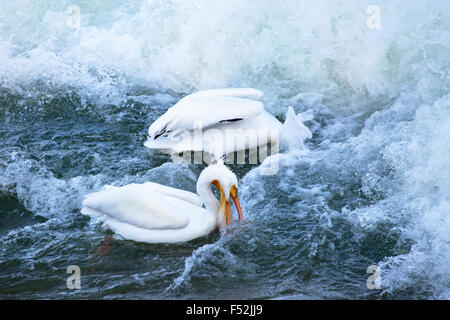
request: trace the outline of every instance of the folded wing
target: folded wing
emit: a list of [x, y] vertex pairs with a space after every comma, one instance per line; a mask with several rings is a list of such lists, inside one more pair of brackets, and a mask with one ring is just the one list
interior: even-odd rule
[[84, 199], [81, 213], [92, 216], [106, 215], [113, 218], [137, 227], [149, 229], [178, 229], [186, 227], [189, 223], [189, 219], [187, 215], [183, 213], [183, 209], [186, 205], [186, 203], [198, 205], [201, 210], [201, 205], [195, 194], [189, 192], [168, 187], [153, 183], [146, 183], [144, 184], [132, 184], [121, 187], [109, 187], [95, 193], [90, 194]]
[[229, 89], [219, 89], [202, 91], [186, 96], [168, 110], [150, 126], [148, 133], [150, 139], [156, 139], [163, 134], [177, 130], [191, 130], [209, 127], [221, 123], [238, 121], [256, 116], [262, 112], [264, 108], [263, 104], [257, 100], [261, 99], [263, 94], [258, 90], [250, 88], [233, 88]]

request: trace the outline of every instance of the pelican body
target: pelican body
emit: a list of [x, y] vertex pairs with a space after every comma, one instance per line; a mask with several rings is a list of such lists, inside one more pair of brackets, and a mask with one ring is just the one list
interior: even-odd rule
[[230, 88], [199, 91], [183, 98], [170, 108], [149, 127], [147, 140], [144, 145], [151, 149], [157, 149], [163, 152], [172, 153], [180, 153], [186, 151], [204, 151], [218, 158], [229, 153], [271, 145], [278, 146], [280, 132], [282, 128], [282, 123], [266, 111], [261, 101], [263, 94], [260, 90], [249, 88]]
[[[95, 218], [96, 217], [106, 216], [103, 226], [125, 239], [149, 243], [168, 243], [183, 242], [207, 235], [218, 227], [229, 225], [231, 217], [230, 200], [232, 199], [235, 205], [239, 216], [239, 220], [243, 219], [242, 211], [237, 193], [238, 189], [237, 177], [222, 163], [218, 163], [206, 167], [199, 176], [197, 183], [197, 194], [151, 182], [140, 184], [131, 184], [120, 187], [106, 186], [103, 190], [87, 195], [83, 202], [82, 214]], [[211, 189], [213, 185], [220, 191], [220, 202], [216, 199]]]

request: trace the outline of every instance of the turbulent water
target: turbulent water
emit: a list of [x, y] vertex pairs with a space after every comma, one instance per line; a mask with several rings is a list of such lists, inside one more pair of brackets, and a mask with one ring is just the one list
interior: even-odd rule
[[[450, 299], [450, 23], [448, 1], [405, 1], [369, 0], [298, 1], [147, 0], [143, 1], [57, 0], [0, 0], [0, 299], [130, 298], [163, 299], [203, 298], [348, 299]], [[80, 215], [82, 197], [106, 184], [121, 185], [137, 182], [153, 181], [192, 191], [202, 166], [173, 164], [170, 157], [149, 152], [143, 145], [149, 125], [184, 95], [198, 90], [225, 87], [252, 87], [263, 90], [266, 109], [283, 121], [289, 105], [297, 112], [309, 112], [314, 118], [305, 123], [314, 135], [305, 143], [309, 151], [283, 150], [279, 157], [280, 169], [277, 175], [260, 175], [263, 165], [230, 166], [239, 177], [241, 202], [247, 222], [233, 223], [227, 233], [218, 233], [183, 244], [159, 245], [106, 240], [112, 233], [101, 229], [101, 222]], [[68, 265], [78, 265], [81, 270], [81, 290], [69, 290], [66, 285]], [[381, 289], [369, 289], [366, 284], [369, 265], [380, 266]], [[380, 10], [375, 25], [371, 23], [375, 11], [367, 9], [373, 4]], [[106, 254], [98, 255], [98, 248], [106, 248]]]

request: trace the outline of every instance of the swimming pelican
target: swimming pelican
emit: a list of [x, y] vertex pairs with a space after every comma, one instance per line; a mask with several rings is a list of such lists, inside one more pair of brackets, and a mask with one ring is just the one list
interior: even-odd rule
[[272, 145], [272, 152], [278, 150], [279, 136], [283, 126], [281, 122], [266, 111], [261, 101], [263, 94], [260, 90], [249, 88], [230, 88], [199, 91], [183, 98], [170, 108], [149, 127], [147, 140], [144, 145], [151, 149], [157, 149], [163, 152], [172, 153], [180, 153], [186, 151], [206, 151], [217, 159], [228, 153]]
[[[83, 202], [82, 214], [92, 217], [107, 216], [103, 226], [111, 230], [125, 239], [149, 243], [168, 243], [183, 242], [207, 235], [216, 228], [230, 224], [231, 215], [230, 200], [232, 199], [237, 209], [239, 220], [244, 220], [238, 196], [238, 184], [236, 176], [221, 162], [206, 167], [201, 173], [197, 182], [197, 194], [151, 182], [140, 184], [131, 184], [120, 187], [106, 186], [104, 190], [87, 195]], [[220, 194], [220, 203], [215, 197], [211, 189], [212, 184], [218, 189]]]

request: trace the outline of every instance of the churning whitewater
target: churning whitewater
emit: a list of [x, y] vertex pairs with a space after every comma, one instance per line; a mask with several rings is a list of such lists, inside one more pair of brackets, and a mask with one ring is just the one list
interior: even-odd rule
[[[442, 1], [335, 0], [329, 1], [286, 0], [281, 3], [271, 1], [167, 0], [104, 1], [52, 0], [46, 1], [0, 0], [0, 211], [0, 299], [106, 298], [111, 299], [256, 299], [450, 299], [450, 27], [448, 2]], [[117, 186], [151, 181], [193, 192], [203, 165], [173, 163], [170, 157], [145, 148], [148, 126], [184, 96], [202, 89], [250, 87], [263, 91], [264, 108], [283, 122], [290, 105], [313, 134], [302, 147], [295, 136], [275, 155], [258, 165], [229, 165], [239, 180], [239, 196], [246, 221], [232, 223], [226, 232], [217, 232], [189, 242], [174, 244], [148, 244], [131, 241], [108, 241], [112, 233], [103, 229], [101, 219], [90, 219], [80, 213], [83, 197], [107, 184]], [[67, 288], [68, 266], [78, 265], [82, 274], [80, 290]], [[379, 288], [368, 285], [368, 266], [379, 267]], [[271, 176], [261, 172], [277, 160], [279, 171]]]

